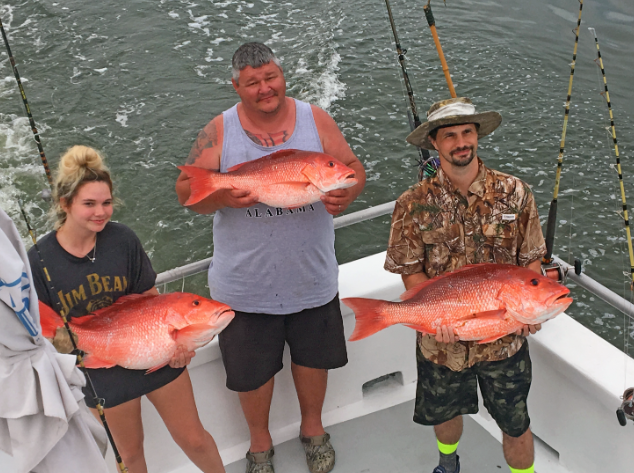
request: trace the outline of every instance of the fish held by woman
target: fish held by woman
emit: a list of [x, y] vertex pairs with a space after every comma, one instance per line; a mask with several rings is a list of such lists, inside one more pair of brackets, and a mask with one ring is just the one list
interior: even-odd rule
[[231, 189], [248, 190], [259, 202], [273, 207], [294, 208], [319, 201], [321, 196], [329, 191], [351, 187], [358, 183], [353, 170], [333, 157], [323, 153], [290, 149], [276, 152], [253, 161], [246, 162], [229, 168], [226, 173], [217, 172], [193, 166], [179, 166], [178, 168], [188, 176], [191, 190], [191, 194], [185, 205], [193, 205], [220, 189]]
[[393, 302], [361, 298], [345, 298], [341, 301], [354, 311], [356, 318], [355, 329], [349, 340], [361, 340], [393, 324], [402, 324], [424, 333], [435, 334], [439, 326], [453, 327], [460, 340], [488, 343], [521, 329], [526, 324], [540, 324], [563, 312], [573, 301], [567, 296], [570, 291], [564, 286], [529, 269], [513, 265], [484, 263], [466, 266], [445, 275], [425, 281], [407, 291], [401, 296], [402, 302]]
[[[77, 347], [85, 352], [84, 363], [87, 368], [108, 368], [117, 365], [130, 369], [146, 369], [149, 374], [168, 364], [179, 345], [183, 345], [187, 351], [193, 351], [207, 344], [230, 323], [235, 314], [228, 305], [192, 294], [175, 292], [161, 295], [144, 295], [132, 294], [119, 298], [113, 305], [96, 311], [90, 315], [73, 318], [69, 324], [72, 330], [78, 336]], [[57, 328], [63, 326], [62, 319], [48, 306], [40, 302], [39, 306], [43, 335], [49, 338], [53, 337]]]

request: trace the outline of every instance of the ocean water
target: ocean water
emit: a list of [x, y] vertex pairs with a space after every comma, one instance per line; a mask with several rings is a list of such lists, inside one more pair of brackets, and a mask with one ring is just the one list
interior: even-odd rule
[[[230, 58], [240, 43], [257, 40], [267, 43], [282, 60], [290, 95], [329, 110], [368, 172], [367, 188], [348, 212], [395, 199], [416, 180], [416, 151], [404, 141], [409, 129], [404, 88], [383, 0], [333, 1], [211, 0], [174, 0], [112, 2], [4, 0], [0, 12], [49, 161], [54, 168], [62, 152], [73, 144], [86, 144], [104, 151], [115, 178], [117, 194], [124, 202], [114, 218], [135, 229], [158, 272], [212, 255], [211, 217], [194, 214], [178, 205], [173, 184], [199, 130], [212, 118], [234, 104], [237, 99], [230, 82]], [[498, 110], [504, 118], [502, 126], [479, 144], [479, 154], [489, 166], [519, 176], [533, 187], [544, 225], [551, 199], [579, 8], [578, 0], [493, 1], [452, 0], [432, 3], [440, 38], [458, 94], [472, 98], [479, 110]], [[634, 168], [630, 157], [634, 149], [634, 89], [631, 84], [634, 58], [634, 4], [629, 0], [585, 1], [561, 182], [555, 254], [569, 261], [582, 259], [586, 273], [630, 300], [629, 265], [612, 141], [607, 130], [609, 122], [594, 40], [587, 27], [597, 29], [612, 102], [629, 206], [634, 205]], [[0, 204], [14, 219], [29, 244], [16, 200], [22, 198], [40, 236], [52, 228], [45, 218], [48, 206], [38, 195], [47, 183], [4, 48], [0, 53]], [[423, 11], [424, 2], [390, 1], [402, 46], [408, 49], [407, 64], [421, 117], [433, 102], [450, 97]], [[618, 347], [630, 352], [634, 328], [631, 320], [579, 288], [572, 288], [575, 301], [568, 313]], [[337, 231], [336, 253], [342, 264], [385, 249], [389, 230], [388, 216]], [[204, 278], [196, 277], [186, 283], [186, 289], [204, 292]]]

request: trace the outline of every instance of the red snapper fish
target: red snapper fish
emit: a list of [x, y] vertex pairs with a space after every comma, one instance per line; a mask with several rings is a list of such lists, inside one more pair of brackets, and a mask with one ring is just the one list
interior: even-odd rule
[[[228, 305], [193, 294], [176, 292], [162, 295], [140, 295], [134, 294], [121, 297], [111, 306], [98, 310], [87, 316], [71, 318], [69, 325], [78, 338], [77, 347], [86, 353], [84, 363], [87, 368], [109, 368], [116, 365], [131, 369], [144, 369], [152, 372], [168, 364], [175, 352], [178, 345], [183, 345], [190, 352], [207, 344], [232, 321], [234, 313]], [[62, 318], [50, 307], [40, 302], [40, 319], [43, 335], [48, 338], [54, 337], [56, 329], [63, 326]]]
[[353, 170], [333, 157], [323, 153], [290, 149], [279, 151], [255, 160], [239, 164], [229, 168], [226, 173], [217, 172], [193, 166], [179, 166], [178, 169], [182, 170], [189, 178], [191, 193], [185, 205], [189, 206], [198, 202], [220, 189], [233, 189], [248, 190], [259, 202], [273, 207], [294, 208], [319, 201], [321, 196], [329, 191], [351, 187], [357, 183]]
[[567, 296], [570, 291], [564, 286], [529, 269], [512, 265], [485, 263], [466, 266], [422, 283], [401, 294], [402, 303], [362, 298], [345, 298], [341, 301], [354, 311], [356, 318], [355, 329], [349, 340], [360, 340], [394, 324], [401, 324], [427, 334], [436, 334], [437, 328], [444, 325], [454, 327], [459, 340], [488, 343], [521, 329], [524, 324], [540, 324], [563, 312], [573, 301]]

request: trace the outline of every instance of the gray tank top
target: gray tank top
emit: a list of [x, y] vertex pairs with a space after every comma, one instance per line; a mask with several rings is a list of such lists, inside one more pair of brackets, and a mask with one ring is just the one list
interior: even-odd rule
[[[254, 313], [289, 314], [324, 305], [334, 298], [338, 290], [338, 266], [335, 255], [333, 219], [321, 201], [296, 209], [273, 208], [261, 203], [244, 209], [223, 208], [215, 212], [213, 224], [214, 253], [208, 276], [211, 297], [229, 305], [235, 310]], [[252, 141], [242, 128], [237, 112], [237, 105], [223, 113], [224, 133], [220, 170], [222, 172], [237, 164], [254, 160], [282, 149], [294, 149], [323, 152], [310, 104], [296, 100], [296, 119], [293, 134], [284, 144], [271, 147], [260, 146]]]

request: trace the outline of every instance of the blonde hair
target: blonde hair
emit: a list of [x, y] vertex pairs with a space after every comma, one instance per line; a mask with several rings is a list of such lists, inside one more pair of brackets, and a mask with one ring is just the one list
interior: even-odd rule
[[67, 215], [62, 206], [62, 198], [66, 206], [70, 205], [82, 186], [89, 182], [105, 182], [113, 193], [113, 185], [109, 170], [105, 164], [103, 156], [93, 148], [81, 145], [77, 145], [68, 149], [61, 157], [55, 179], [53, 193], [53, 205], [51, 209], [52, 217], [55, 223], [54, 227], [57, 231], [66, 221]]

